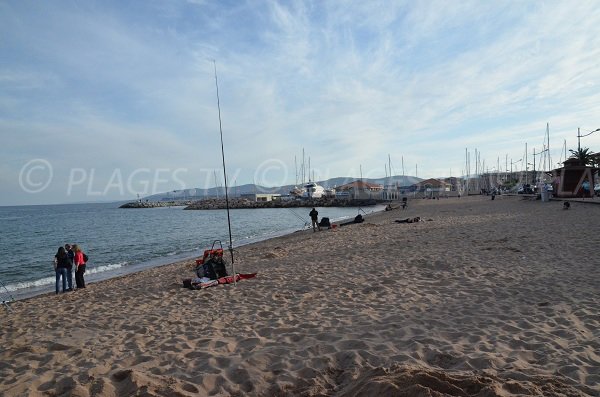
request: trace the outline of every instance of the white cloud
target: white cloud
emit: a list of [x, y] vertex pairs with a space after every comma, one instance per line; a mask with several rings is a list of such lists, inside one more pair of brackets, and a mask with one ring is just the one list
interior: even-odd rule
[[[200, 1], [173, 1], [124, 7], [118, 2], [75, 7], [61, 2], [50, 5], [16, 3], [0, 5], [0, 34], [10, 38], [0, 49], [5, 62], [0, 69], [0, 128], [4, 169], [14, 170], [24, 160], [75, 141], [85, 144], [85, 149], [70, 157], [73, 164], [130, 170], [145, 164], [155, 168], [187, 166], [194, 169], [219, 168], [220, 151], [213, 67], [209, 59], [217, 59], [226, 152], [231, 169], [242, 169], [237, 183], [252, 183], [255, 168], [266, 159], [278, 158], [293, 168], [293, 158], [305, 148], [322, 174], [332, 176], [362, 173], [383, 175], [388, 152], [396, 165], [404, 156], [407, 171], [419, 163], [419, 176], [440, 176], [440, 171], [464, 167], [464, 148], [478, 148], [491, 164], [501, 157], [521, 157], [525, 142], [539, 146], [549, 120], [557, 154], [566, 138], [568, 147], [575, 147], [577, 126], [591, 130], [599, 127], [600, 94], [596, 88], [600, 73], [596, 60], [600, 54], [600, 10], [593, 1], [572, 3], [482, 3], [477, 1], [396, 3], [358, 2], [242, 2], [231, 5]], [[600, 133], [581, 140], [594, 151], [600, 146]], [[190, 176], [190, 187], [201, 176]]]

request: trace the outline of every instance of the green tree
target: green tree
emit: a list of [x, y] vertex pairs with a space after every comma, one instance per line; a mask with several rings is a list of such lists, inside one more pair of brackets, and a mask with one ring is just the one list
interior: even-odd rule
[[594, 153], [589, 150], [591, 149], [587, 148], [580, 148], [577, 150], [570, 150], [571, 154], [571, 158], [575, 158], [579, 160], [581, 164], [586, 166], [589, 165], [593, 165], [594, 161], [593, 157]]

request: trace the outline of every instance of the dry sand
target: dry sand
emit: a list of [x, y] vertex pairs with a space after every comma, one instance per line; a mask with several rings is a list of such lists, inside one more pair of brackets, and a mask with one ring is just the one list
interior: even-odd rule
[[[257, 278], [197, 291], [181, 288], [181, 279], [192, 275], [192, 262], [174, 264], [91, 285], [84, 290], [57, 296], [50, 294], [12, 303], [13, 313], [2, 312], [0, 319], [0, 394], [4, 396], [371, 396], [600, 396], [600, 258], [600, 206], [574, 203], [570, 211], [563, 211], [561, 202], [540, 203], [502, 196], [493, 201], [486, 197], [413, 201], [407, 210], [396, 210], [371, 216], [365, 223], [314, 233], [309, 230], [238, 249], [237, 271], [259, 273]], [[419, 216], [427, 221], [400, 225], [393, 220]]]

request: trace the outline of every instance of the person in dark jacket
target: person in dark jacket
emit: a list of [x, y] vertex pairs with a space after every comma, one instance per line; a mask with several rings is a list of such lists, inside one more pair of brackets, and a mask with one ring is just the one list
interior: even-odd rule
[[69, 265], [67, 269], [67, 277], [68, 291], [72, 291], [73, 289], [73, 269], [74, 257], [75, 255], [72, 249], [70, 244], [65, 244], [64, 248], [69, 258]]
[[318, 228], [319, 232], [321, 230], [319, 225], [318, 222], [318, 211], [313, 207], [309, 214], [309, 215], [311, 219], [313, 231], [314, 233]]
[[56, 275], [55, 291], [57, 295], [59, 292], [59, 284], [62, 277], [62, 289], [63, 293], [67, 291], [67, 269], [69, 265], [69, 258], [63, 246], [59, 247], [54, 259], [54, 267]]

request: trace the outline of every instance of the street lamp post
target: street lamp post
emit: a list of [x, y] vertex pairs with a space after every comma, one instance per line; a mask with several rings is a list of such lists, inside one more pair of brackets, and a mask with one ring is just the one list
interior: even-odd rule
[[578, 128], [578, 132], [577, 136], [578, 140], [578, 151], [579, 153], [581, 149], [580, 146], [580, 139], [581, 137], [585, 137], [590, 135], [594, 133], [595, 132], [600, 131], [600, 128], [597, 129], [583, 135], [580, 134], [580, 128]]

